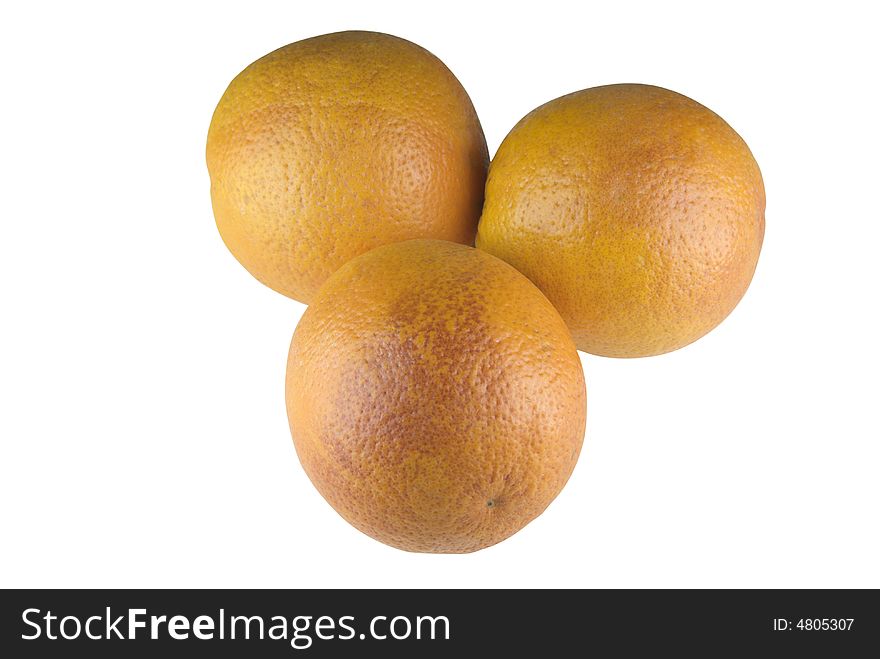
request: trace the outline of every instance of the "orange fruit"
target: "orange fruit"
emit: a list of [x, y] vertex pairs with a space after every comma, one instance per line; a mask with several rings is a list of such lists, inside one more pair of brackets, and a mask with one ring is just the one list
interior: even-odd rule
[[397, 37], [371, 32], [342, 32], [312, 38], [285, 46], [252, 63], [232, 81], [215, 110], [208, 133], [207, 158], [215, 219], [222, 238], [233, 255], [261, 282], [292, 298], [308, 303], [328, 276], [349, 259], [382, 244], [421, 237], [472, 244], [481, 208], [488, 158], [484, 135], [470, 99], [459, 82], [440, 60], [421, 47]]
[[647, 85], [621, 84], [584, 90], [551, 101], [525, 116], [504, 140], [490, 166], [484, 208], [475, 245], [511, 263], [538, 285], [565, 318], [579, 349], [599, 355], [619, 357], [649, 356], [675, 350], [705, 335], [730, 313], [747, 289], [756, 267], [764, 232], [765, 193], [759, 168], [744, 141], [723, 119], [695, 101], [671, 91]]
[[313, 484], [342, 517], [369, 536], [408, 551], [458, 553], [475, 551], [506, 539], [541, 513], [560, 491], [572, 472], [582, 444], [586, 411], [586, 395], [582, 367], [564, 321], [536, 287], [508, 264], [476, 249], [445, 241], [415, 240], [380, 247], [350, 261], [329, 278], [303, 316], [291, 340], [286, 381], [287, 410], [297, 454]]

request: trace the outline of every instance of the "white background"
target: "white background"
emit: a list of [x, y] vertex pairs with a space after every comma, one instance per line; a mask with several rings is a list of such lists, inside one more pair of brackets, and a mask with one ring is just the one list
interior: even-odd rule
[[[859, 4], [550, 2], [504, 3], [250, 2], [233, 3], [31, 4], [5, 8], [1, 26], [0, 219], [0, 586], [361, 587], [880, 587], [880, 433], [878, 429], [878, 116], [876, 23]], [[412, 555], [379, 544], [347, 525], [314, 490], [297, 461], [287, 427], [282, 386], [289, 338], [304, 307], [258, 284], [227, 252], [214, 226], [203, 150], [212, 110], [231, 78], [250, 62], [285, 43], [341, 29], [371, 29], [403, 36], [433, 51], [456, 73], [474, 101], [493, 153], [508, 130], [531, 108], [567, 92], [611, 82], [648, 82], [683, 92], [718, 112], [747, 140], [763, 171], [768, 196], [766, 240], [753, 284], [736, 311], [713, 333], [675, 354], [639, 360], [612, 360], [583, 355], [589, 405], [585, 449], [569, 485], [541, 518], [502, 544], [468, 556]]]

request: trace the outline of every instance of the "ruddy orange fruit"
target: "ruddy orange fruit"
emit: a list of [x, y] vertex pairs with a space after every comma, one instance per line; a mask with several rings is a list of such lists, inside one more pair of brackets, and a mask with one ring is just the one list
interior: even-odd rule
[[328, 279], [300, 321], [290, 347], [286, 387], [287, 410], [296, 450], [307, 474], [324, 498], [351, 524], [380, 541], [407, 551], [469, 553], [506, 539], [540, 514], [562, 489], [574, 468], [584, 437], [586, 397], [582, 366], [565, 324], [543, 293], [511, 266], [485, 252], [446, 241], [414, 240], [380, 247], [350, 261]]

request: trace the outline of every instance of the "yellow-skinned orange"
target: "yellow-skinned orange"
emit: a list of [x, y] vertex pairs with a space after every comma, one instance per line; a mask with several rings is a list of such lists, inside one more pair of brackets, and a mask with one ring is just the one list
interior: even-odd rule
[[325, 35], [286, 45], [251, 64], [232, 81], [215, 110], [208, 135], [207, 156], [214, 215], [223, 240], [236, 258], [260, 281], [282, 293], [307, 304], [327, 277], [351, 258], [379, 245], [414, 238], [438, 238], [472, 245], [481, 207], [488, 159], [484, 135], [470, 99], [454, 75], [431, 53], [408, 41], [381, 33], [352, 31]]
[[569, 325], [579, 349], [603, 356], [632, 357], [654, 355], [674, 350], [696, 340], [720, 323], [740, 300], [752, 279], [763, 240], [765, 199], [761, 173], [745, 142], [724, 120], [700, 104], [680, 94], [653, 86], [626, 84], [594, 88], [564, 96], [538, 108], [523, 118], [504, 140], [490, 166], [485, 204], [475, 245], [511, 263], [541, 288]]

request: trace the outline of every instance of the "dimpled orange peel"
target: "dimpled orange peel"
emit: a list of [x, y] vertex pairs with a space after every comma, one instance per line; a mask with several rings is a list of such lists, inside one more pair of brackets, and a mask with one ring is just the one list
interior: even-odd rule
[[306, 472], [323, 497], [351, 524], [379, 541], [407, 551], [453, 553], [473, 552], [506, 539], [540, 514], [562, 489], [573, 469], [584, 438], [586, 394], [581, 363], [563, 320], [542, 293], [514, 268], [483, 251], [442, 240], [412, 240], [377, 248], [349, 262], [327, 280], [297, 326], [290, 348], [286, 384], [287, 409], [296, 451]]
[[568, 324], [579, 349], [601, 356], [638, 357], [669, 352], [695, 341], [719, 324], [743, 297], [755, 270], [764, 234], [765, 196], [761, 173], [747, 145], [723, 119], [695, 101], [671, 91], [649, 85], [619, 84], [584, 90], [551, 101], [526, 115], [505, 138], [490, 166], [485, 203], [475, 245], [507, 261], [531, 279], [548, 296]]
[[231, 82], [213, 114], [207, 141], [207, 158], [215, 220], [223, 240], [231, 252], [259, 281], [288, 296], [308, 304], [325, 279], [348, 260], [378, 245], [414, 238], [438, 238], [472, 245], [482, 203], [488, 156], [484, 135], [470, 99], [457, 79], [437, 57], [411, 42], [385, 34], [353, 31], [319, 36], [285, 46], [252, 63]]

